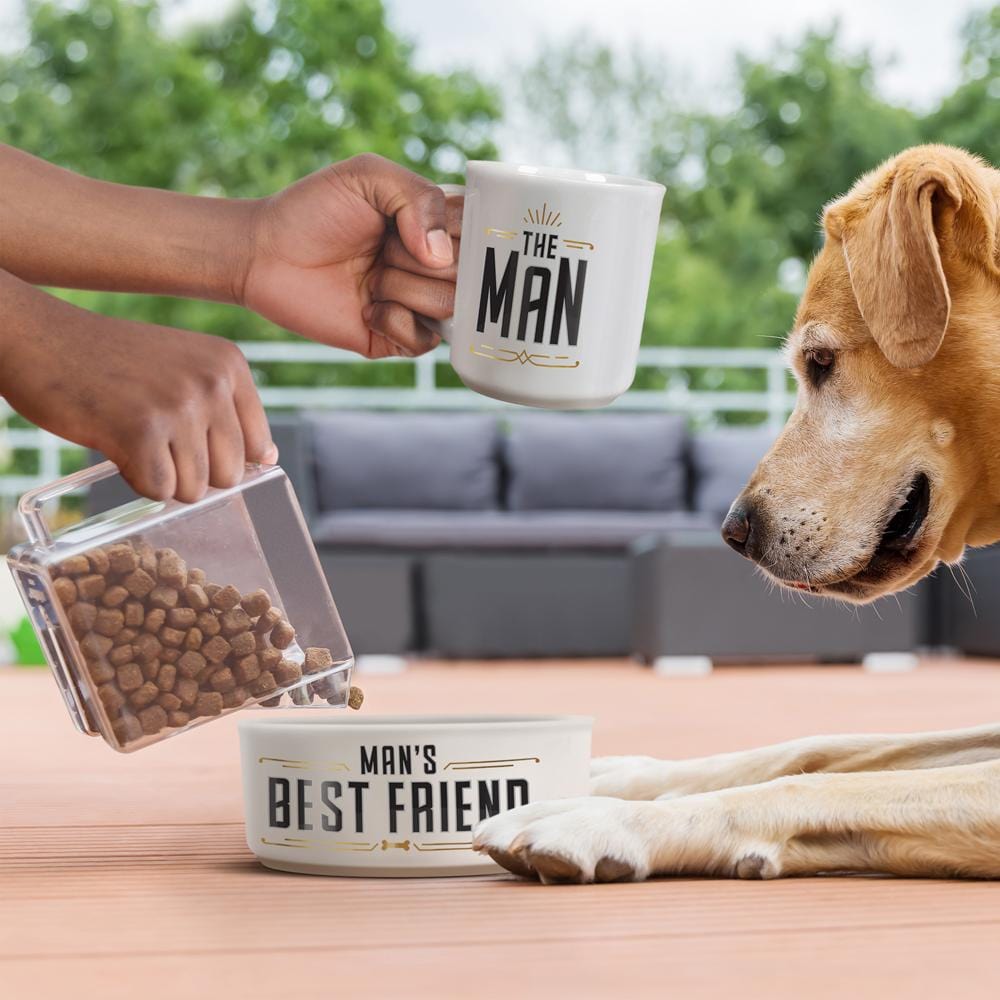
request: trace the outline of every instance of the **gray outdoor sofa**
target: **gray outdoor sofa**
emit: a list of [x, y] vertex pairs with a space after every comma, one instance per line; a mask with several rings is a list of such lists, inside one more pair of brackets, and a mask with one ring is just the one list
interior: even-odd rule
[[[935, 612], [926, 595], [862, 611], [773, 593], [745, 561], [724, 547], [717, 533], [723, 514], [774, 437], [766, 428], [734, 428], [690, 434], [682, 417], [657, 413], [510, 413], [329, 411], [274, 416], [271, 423], [283, 466], [294, 483], [352, 643], [358, 653], [426, 653], [444, 657], [547, 657], [636, 655], [644, 659], [695, 654], [732, 660], [798, 655], [845, 659], [876, 650], [904, 650], [928, 643]], [[111, 501], [98, 493], [90, 501], [95, 508]]]

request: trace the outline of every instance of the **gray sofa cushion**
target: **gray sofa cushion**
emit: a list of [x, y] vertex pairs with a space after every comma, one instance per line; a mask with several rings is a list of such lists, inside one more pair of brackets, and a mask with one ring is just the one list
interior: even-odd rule
[[331, 546], [400, 549], [488, 549], [525, 548], [624, 549], [643, 535], [689, 529], [712, 530], [713, 518], [688, 512], [564, 511], [505, 512], [499, 511], [444, 511], [424, 510], [396, 511], [372, 510], [339, 512], [321, 515], [311, 528], [314, 540], [318, 546]]
[[511, 510], [609, 510], [654, 511], [678, 510], [684, 507], [686, 476], [685, 457], [686, 433], [684, 421], [680, 416], [657, 414], [617, 414], [585, 415], [545, 414], [513, 417], [504, 449], [509, 479], [508, 505]]
[[777, 436], [777, 431], [762, 427], [744, 428], [732, 427], [695, 434], [691, 442], [690, 455], [694, 478], [694, 508], [719, 520], [725, 516], [734, 500], [748, 480], [758, 462], [766, 453]]
[[499, 429], [495, 416], [461, 413], [341, 412], [311, 415], [320, 511], [383, 508], [464, 510], [496, 508], [499, 490], [498, 444]]

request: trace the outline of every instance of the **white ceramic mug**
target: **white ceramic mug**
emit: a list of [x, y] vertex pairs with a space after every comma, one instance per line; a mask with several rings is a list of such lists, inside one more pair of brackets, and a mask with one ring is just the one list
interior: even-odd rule
[[407, 876], [486, 874], [501, 871], [491, 860], [472, 851], [472, 831], [480, 819], [517, 806], [543, 800], [588, 794], [592, 718], [567, 716], [376, 717], [262, 710], [246, 712], [239, 725], [247, 842], [264, 866], [295, 872], [330, 875]]
[[[451, 345], [450, 363], [467, 386], [485, 395], [510, 402], [547, 408], [578, 409], [605, 406], [624, 392], [634, 379], [664, 188], [655, 182], [577, 170], [470, 160], [468, 165], [454, 318], [434, 326]], [[443, 186], [447, 193], [461, 193], [462, 187]]]

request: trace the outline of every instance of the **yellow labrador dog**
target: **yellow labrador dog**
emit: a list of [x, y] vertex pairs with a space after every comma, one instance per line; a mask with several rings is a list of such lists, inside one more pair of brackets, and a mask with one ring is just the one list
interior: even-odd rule
[[[814, 262], [788, 343], [788, 355], [800, 386], [796, 406], [783, 432], [731, 509], [722, 530], [726, 541], [783, 585], [861, 603], [909, 586], [943, 562], [956, 562], [966, 547], [1000, 540], [1000, 172], [961, 150], [926, 145], [907, 150], [863, 178], [824, 212], [825, 244]], [[912, 735], [812, 737], [766, 748], [681, 762], [622, 756], [593, 761], [593, 797], [532, 804], [488, 820], [477, 828], [475, 846], [515, 873], [547, 882], [635, 880], [663, 873], [767, 878], [835, 871], [880, 872], [911, 876], [1000, 877], [1000, 725], [962, 731]]]

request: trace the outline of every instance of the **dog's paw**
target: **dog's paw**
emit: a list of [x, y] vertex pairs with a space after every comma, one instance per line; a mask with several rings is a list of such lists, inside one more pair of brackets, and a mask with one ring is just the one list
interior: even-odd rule
[[590, 795], [631, 800], [650, 800], [671, 794], [672, 763], [647, 756], [611, 756], [591, 759]]
[[474, 848], [515, 874], [528, 878], [536, 878], [546, 884], [567, 882], [580, 883], [643, 880], [650, 872], [653, 852], [638, 811], [650, 806], [612, 798], [575, 798], [531, 804], [498, 815], [479, 824], [474, 833]]

